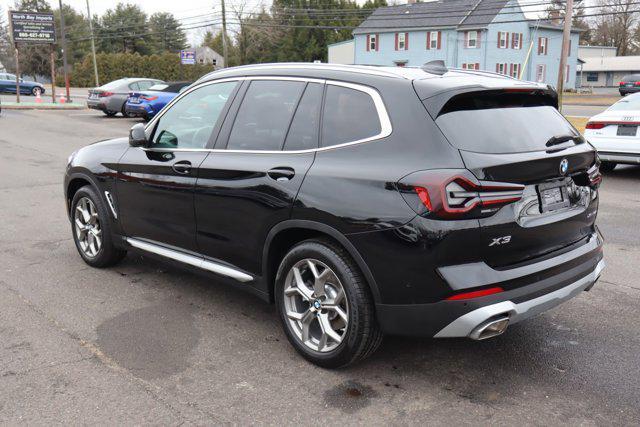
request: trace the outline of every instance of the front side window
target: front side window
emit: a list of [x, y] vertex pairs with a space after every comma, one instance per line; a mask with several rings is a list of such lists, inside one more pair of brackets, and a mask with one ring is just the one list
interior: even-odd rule
[[467, 48], [476, 48], [478, 44], [478, 32], [476, 31], [469, 31], [466, 33], [467, 37]]
[[224, 107], [238, 82], [224, 82], [206, 85], [187, 94], [170, 107], [159, 119], [153, 135], [151, 148], [204, 148], [208, 141]]
[[368, 93], [355, 89], [333, 85], [328, 85], [326, 91], [322, 132], [322, 146], [326, 147], [345, 143], [354, 142], [373, 137], [380, 134], [382, 128], [375, 103]]
[[305, 87], [305, 82], [268, 80], [257, 80], [251, 82], [236, 116], [227, 146], [228, 150], [250, 150], [273, 151], [281, 150], [297, 104]]

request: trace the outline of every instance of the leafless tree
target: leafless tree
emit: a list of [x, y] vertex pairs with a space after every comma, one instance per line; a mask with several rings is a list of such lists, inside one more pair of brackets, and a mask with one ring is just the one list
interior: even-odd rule
[[623, 56], [634, 53], [635, 47], [634, 39], [638, 30], [638, 22], [640, 14], [634, 0], [597, 0], [597, 4], [601, 6], [599, 12], [608, 14], [606, 15], [595, 17], [592, 40], [595, 45], [616, 46], [618, 55]]

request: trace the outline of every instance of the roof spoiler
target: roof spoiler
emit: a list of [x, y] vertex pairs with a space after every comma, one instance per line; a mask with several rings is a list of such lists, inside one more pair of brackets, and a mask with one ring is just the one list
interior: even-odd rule
[[445, 74], [448, 70], [443, 60], [435, 60], [427, 62], [420, 68], [424, 71], [432, 74], [441, 75]]

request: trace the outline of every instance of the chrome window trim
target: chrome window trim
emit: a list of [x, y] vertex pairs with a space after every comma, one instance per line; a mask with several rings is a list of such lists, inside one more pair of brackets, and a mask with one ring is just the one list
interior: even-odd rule
[[149, 252], [209, 271], [231, 278], [244, 283], [252, 281], [254, 278], [250, 275], [232, 267], [204, 259], [205, 258], [184, 253], [148, 242], [134, 238], [127, 237], [126, 240], [131, 246]]
[[145, 132], [153, 127], [158, 120], [178, 101], [184, 96], [199, 88], [212, 84], [236, 81], [270, 80], [293, 81], [298, 81], [323, 84], [344, 87], [363, 92], [368, 94], [372, 99], [378, 115], [381, 131], [376, 135], [358, 140], [334, 145], [326, 147], [320, 147], [311, 149], [286, 151], [284, 150], [238, 150], [195, 148], [154, 148], [138, 147], [145, 151], [166, 152], [205, 152], [228, 153], [267, 154], [302, 154], [326, 151], [369, 142], [385, 138], [389, 136], [393, 131], [392, 125], [384, 102], [380, 94], [376, 89], [364, 85], [333, 80], [326, 80], [314, 78], [279, 76], [265, 76], [253, 76], [237, 77], [221, 79], [204, 82], [195, 86], [184, 92], [175, 98], [156, 116], [145, 126]]

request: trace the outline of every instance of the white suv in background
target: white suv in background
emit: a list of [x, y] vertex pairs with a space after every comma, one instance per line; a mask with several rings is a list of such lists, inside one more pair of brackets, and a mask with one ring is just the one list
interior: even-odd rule
[[597, 150], [602, 163], [601, 171], [611, 171], [619, 164], [631, 164], [640, 165], [640, 135], [637, 130], [640, 125], [640, 93], [627, 96], [614, 104], [602, 113], [591, 118], [587, 123], [584, 136]]

